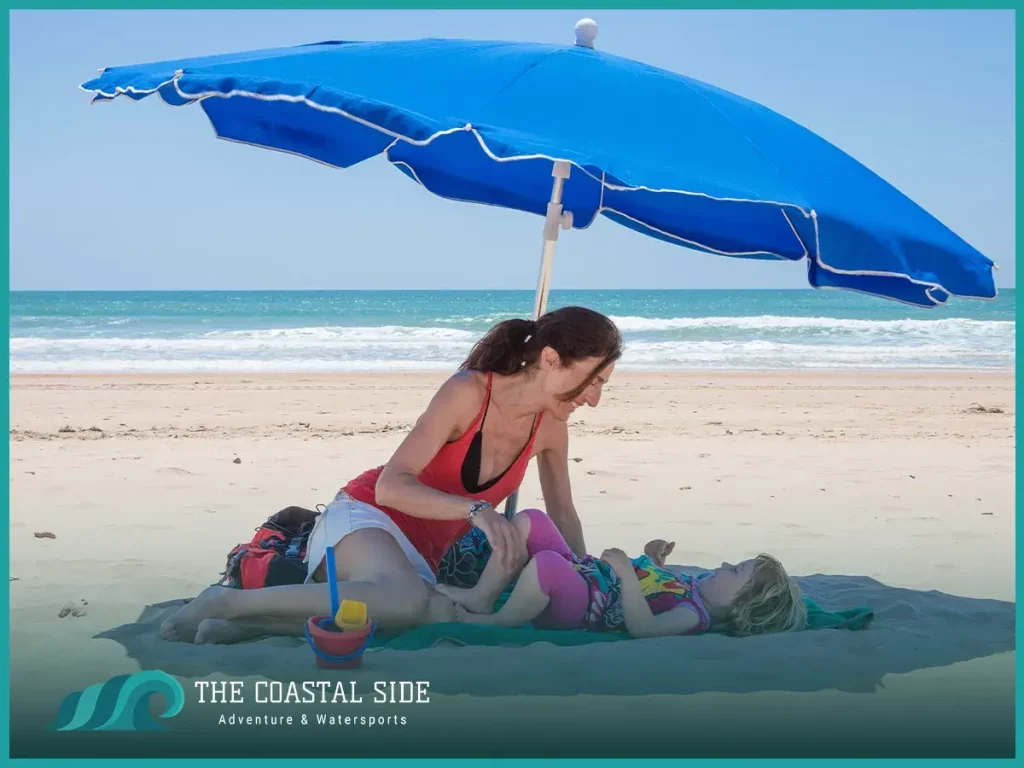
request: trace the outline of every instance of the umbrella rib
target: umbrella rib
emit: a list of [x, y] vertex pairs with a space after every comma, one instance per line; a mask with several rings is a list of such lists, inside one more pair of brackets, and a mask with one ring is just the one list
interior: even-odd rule
[[680, 78], [681, 82], [692, 92], [712, 109], [740, 136], [760, 155], [767, 165], [774, 171], [778, 178], [783, 183], [799, 196], [799, 190], [796, 190], [788, 180], [758, 145], [742, 130], [713, 102], [709, 98], [691, 85], [686, 78]]
[[524, 77], [530, 72], [541, 65], [549, 58], [563, 51], [559, 50], [555, 50], [547, 53], [532, 63], [516, 76], [491, 98], [492, 102], [509, 90]]
[[[777, 260], [792, 261], [787, 257], [772, 251], [764, 250], [730, 252], [718, 249], [662, 230], [622, 212], [610, 207], [600, 209], [610, 211], [647, 229], [658, 234], [718, 255], [737, 257], [746, 257], [760, 255], [774, 256]], [[805, 250], [805, 254], [799, 258], [806, 257], [806, 248], [798, 236], [798, 241]]]

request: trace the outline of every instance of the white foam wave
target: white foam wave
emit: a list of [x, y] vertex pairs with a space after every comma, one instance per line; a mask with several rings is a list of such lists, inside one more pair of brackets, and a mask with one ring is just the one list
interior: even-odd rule
[[[816, 318], [766, 316], [727, 318], [616, 318], [627, 334], [622, 367], [643, 369], [843, 367], [954, 368], [1012, 368], [1015, 356], [1015, 323], [1006, 321], [980, 321], [955, 318], [932, 320], [869, 321]], [[330, 326], [216, 331], [170, 336], [11, 337], [11, 373], [97, 371], [254, 371], [451, 370], [463, 360], [481, 332], [458, 328], [386, 325], [358, 327]]]
[[805, 329], [838, 332], [860, 332], [915, 333], [925, 332], [944, 333], [954, 332], [1011, 333], [1016, 329], [1014, 321], [984, 321], [962, 318], [945, 318], [933, 320], [904, 319], [900, 320], [871, 320], [763, 315], [761, 316], [649, 318], [629, 316], [611, 318], [622, 332], [642, 332], [716, 328], [755, 331], [782, 330], [800, 330]]
[[[58, 355], [52, 347], [44, 354], [15, 354], [10, 361], [10, 373], [86, 372], [259, 371], [357, 371], [452, 370], [463, 360], [468, 345], [417, 345], [412, 347], [363, 345], [327, 348], [310, 346], [292, 347], [240, 347], [211, 346], [201, 350], [166, 342], [146, 348], [69, 349]], [[627, 346], [620, 368], [677, 370], [719, 368], [728, 369], [822, 368], [951, 368], [956, 369], [1013, 368], [1015, 355], [1012, 350], [975, 348], [956, 344], [917, 346], [873, 344], [856, 346], [846, 345], [794, 344], [753, 340], [745, 341], [637, 342]]]
[[439, 362], [397, 359], [393, 360], [368, 359], [364, 360], [341, 360], [308, 358], [300, 360], [283, 360], [240, 358], [211, 358], [205, 359], [115, 359], [36, 360], [11, 361], [10, 374], [134, 373], [260, 373], [325, 372], [385, 372], [418, 371], [436, 372], [453, 371], [458, 364]]
[[69, 354], [78, 351], [89, 353], [104, 353], [125, 350], [166, 354], [205, 353], [220, 351], [231, 353], [270, 351], [282, 352], [323, 349], [346, 350], [365, 350], [382, 348], [403, 349], [424, 349], [439, 348], [466, 349], [475, 342], [480, 334], [456, 329], [383, 326], [379, 327], [318, 327], [283, 329], [216, 331], [197, 336], [169, 338], [153, 337], [108, 337], [98, 336], [77, 338], [14, 337], [10, 339], [11, 353], [32, 353]]
[[797, 344], [753, 340], [741, 341], [636, 343], [629, 345], [623, 359], [623, 367], [650, 369], [727, 368], [735, 369], [810, 368], [1012, 368], [1016, 354], [1011, 350], [983, 350], [956, 344], [916, 346], [875, 344], [854, 346], [848, 345]]
[[475, 341], [480, 334], [476, 332], [452, 328], [401, 326], [388, 325], [359, 327], [337, 326], [306, 327], [251, 330], [215, 331], [204, 334], [202, 338], [211, 340], [234, 339], [259, 341], [268, 340], [324, 341], [328, 342], [341, 341], [445, 340], [464, 341]]

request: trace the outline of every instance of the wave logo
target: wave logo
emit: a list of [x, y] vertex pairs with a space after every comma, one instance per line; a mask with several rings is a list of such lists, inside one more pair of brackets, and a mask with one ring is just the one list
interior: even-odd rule
[[166, 709], [158, 716], [162, 721], [175, 716], [182, 710], [185, 699], [184, 689], [173, 677], [159, 670], [146, 670], [129, 675], [116, 676], [108, 681], [68, 695], [60, 705], [55, 726], [57, 731], [142, 731], [163, 730], [164, 726], [152, 717], [148, 700], [155, 695], [162, 695], [166, 701]]

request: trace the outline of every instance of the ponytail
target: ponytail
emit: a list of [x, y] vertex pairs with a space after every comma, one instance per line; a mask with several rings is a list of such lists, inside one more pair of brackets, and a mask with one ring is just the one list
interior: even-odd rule
[[521, 319], [510, 319], [497, 324], [474, 346], [460, 370], [465, 371], [471, 370], [502, 375], [511, 375], [533, 365], [539, 356], [542, 347], [532, 343], [536, 338], [537, 325], [536, 321]]
[[583, 382], [571, 392], [563, 393], [559, 399], [570, 400], [579, 396], [602, 371], [622, 356], [622, 336], [611, 319], [595, 311], [580, 307], [570, 306], [547, 313], [536, 321], [523, 319], [510, 319], [495, 325], [473, 348], [460, 370], [509, 375], [533, 368], [538, 362], [542, 351], [548, 346], [557, 353], [563, 366], [587, 359], [595, 359], [599, 361]]

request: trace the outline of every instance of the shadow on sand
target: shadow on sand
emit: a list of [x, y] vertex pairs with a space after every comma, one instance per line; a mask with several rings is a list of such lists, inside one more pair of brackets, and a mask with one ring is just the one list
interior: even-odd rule
[[159, 669], [179, 677], [192, 678], [219, 674], [234, 678], [256, 675], [279, 680], [303, 680], [332, 677], [372, 680], [431, 680], [431, 691], [439, 694], [502, 695], [599, 695], [692, 694], [704, 692], [815, 691], [875, 692], [885, 676], [944, 666], [1015, 650], [1014, 603], [889, 587], [867, 577], [815, 575], [797, 580], [806, 595], [830, 610], [869, 605], [875, 612], [874, 622], [862, 631], [828, 629], [741, 639], [713, 635], [653, 639], [562, 647], [541, 643], [518, 647], [437, 647], [415, 651], [378, 650], [367, 653], [361, 670], [345, 673], [320, 671], [315, 667], [313, 655], [300, 638], [269, 638], [233, 645], [196, 645], [163, 641], [157, 632], [161, 621], [186, 601], [179, 600], [145, 607], [136, 623], [119, 626], [96, 636], [118, 642], [143, 669]]

